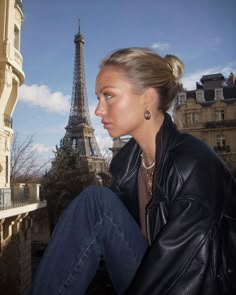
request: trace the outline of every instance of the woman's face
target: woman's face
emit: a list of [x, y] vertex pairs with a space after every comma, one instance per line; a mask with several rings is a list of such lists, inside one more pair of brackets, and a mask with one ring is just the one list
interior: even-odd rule
[[113, 66], [106, 66], [101, 69], [97, 76], [96, 83], [96, 94], [98, 98], [98, 104], [95, 113], [97, 116], [101, 117], [101, 121], [104, 127], [113, 138], [119, 137], [123, 135], [130, 135], [134, 137], [139, 132], [141, 132], [144, 121], [144, 115], [145, 107], [143, 94], [138, 94], [133, 85], [129, 83], [124, 71]]

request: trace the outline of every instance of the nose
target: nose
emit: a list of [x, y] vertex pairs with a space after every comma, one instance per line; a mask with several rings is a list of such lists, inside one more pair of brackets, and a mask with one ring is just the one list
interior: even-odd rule
[[99, 117], [102, 117], [105, 113], [105, 109], [104, 104], [100, 101], [99, 101], [97, 106], [95, 110], [95, 115]]

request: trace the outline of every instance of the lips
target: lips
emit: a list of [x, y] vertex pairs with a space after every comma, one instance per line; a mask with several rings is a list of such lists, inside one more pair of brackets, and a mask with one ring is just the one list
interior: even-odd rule
[[103, 125], [104, 129], [108, 129], [111, 125], [112, 124], [107, 121], [103, 120], [101, 122]]

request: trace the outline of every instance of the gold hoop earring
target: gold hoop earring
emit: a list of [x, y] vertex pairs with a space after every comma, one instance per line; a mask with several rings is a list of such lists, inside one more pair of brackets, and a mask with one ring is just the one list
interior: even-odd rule
[[151, 119], [151, 115], [150, 111], [146, 110], [144, 113], [144, 117], [146, 120], [150, 120]]

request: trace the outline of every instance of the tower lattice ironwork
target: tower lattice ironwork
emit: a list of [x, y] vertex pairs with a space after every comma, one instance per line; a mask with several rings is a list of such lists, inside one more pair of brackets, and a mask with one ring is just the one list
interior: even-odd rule
[[80, 25], [79, 30], [74, 39], [75, 47], [74, 73], [73, 82], [73, 87], [72, 94], [71, 105], [68, 123], [66, 127], [66, 132], [65, 137], [71, 144], [74, 148], [78, 149], [80, 157], [82, 157], [87, 160], [88, 164], [90, 170], [104, 171], [106, 165], [105, 160], [102, 156], [97, 143], [94, 133], [94, 129], [92, 126], [89, 112], [87, 95], [86, 86], [85, 74], [84, 55], [84, 45], [85, 43], [84, 38], [80, 31]]

